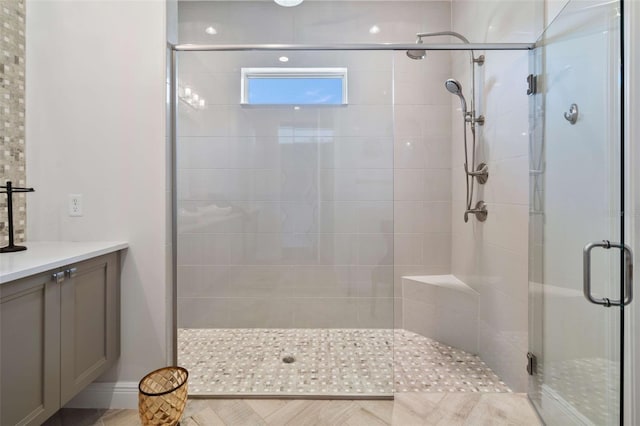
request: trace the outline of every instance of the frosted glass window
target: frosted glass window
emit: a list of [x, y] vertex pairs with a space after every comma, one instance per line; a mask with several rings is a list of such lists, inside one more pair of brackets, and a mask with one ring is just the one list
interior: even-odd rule
[[347, 104], [347, 68], [242, 68], [242, 104], [251, 105], [343, 105]]

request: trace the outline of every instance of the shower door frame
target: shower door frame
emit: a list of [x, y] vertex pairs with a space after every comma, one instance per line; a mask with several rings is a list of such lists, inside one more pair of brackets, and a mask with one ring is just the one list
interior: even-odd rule
[[[405, 51], [415, 49], [417, 44], [388, 44], [384, 43], [376, 44], [239, 44], [235, 45], [175, 44], [168, 43], [167, 47], [170, 59], [168, 80], [169, 122], [170, 129], [171, 201], [171, 249], [171, 318], [170, 339], [172, 343], [169, 357], [173, 365], [178, 365], [178, 345], [177, 332], [178, 328], [177, 311], [178, 282], [177, 275], [177, 226], [178, 210], [177, 187], [177, 116], [178, 94], [177, 57], [179, 52], [228, 52], [251, 51]], [[420, 50], [435, 51], [531, 51], [535, 48], [535, 43], [476, 43], [454, 44], [446, 43], [444, 44], [419, 44]], [[357, 398], [371, 399], [370, 396], [352, 395], [351, 399]], [[318, 398], [318, 396], [310, 395], [308, 397]], [[276, 396], [281, 399], [287, 396]], [[265, 397], [260, 394], [255, 397]]]

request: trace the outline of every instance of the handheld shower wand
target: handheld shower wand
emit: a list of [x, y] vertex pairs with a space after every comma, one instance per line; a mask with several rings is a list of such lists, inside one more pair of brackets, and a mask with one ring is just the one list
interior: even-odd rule
[[453, 79], [448, 79], [445, 83], [445, 87], [450, 93], [455, 95], [459, 97], [461, 102], [462, 110], [464, 116], [466, 117], [467, 111], [467, 104], [463, 94], [462, 93], [462, 86], [457, 80]]

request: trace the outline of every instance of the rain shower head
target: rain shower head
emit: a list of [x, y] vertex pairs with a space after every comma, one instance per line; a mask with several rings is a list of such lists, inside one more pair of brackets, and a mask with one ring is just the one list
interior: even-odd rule
[[[424, 49], [414, 49], [410, 50], [406, 50], [408, 51], [406, 53], [409, 58], [416, 60], [420, 60], [425, 58], [426, 56], [426, 50]], [[415, 42], [418, 44], [422, 44], [423, 42], [421, 38], [417, 38], [419, 39]]]
[[462, 111], [465, 115], [467, 111], [467, 106], [466, 101], [462, 92], [462, 86], [457, 80], [453, 79], [448, 79], [445, 83], [446, 90], [455, 95], [459, 97], [461, 101]]
[[426, 50], [412, 49], [414, 50], [408, 50], [406, 53], [409, 58], [416, 60], [420, 60], [425, 58], [426, 56]]

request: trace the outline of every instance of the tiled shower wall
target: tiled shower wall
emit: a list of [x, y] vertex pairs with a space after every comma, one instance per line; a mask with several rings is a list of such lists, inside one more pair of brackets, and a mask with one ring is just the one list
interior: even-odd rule
[[[488, 207], [488, 220], [482, 224], [471, 217], [468, 224], [463, 222], [465, 190], [463, 164], [462, 132], [460, 106], [456, 99], [452, 106], [452, 123], [454, 148], [452, 156], [453, 189], [452, 236], [453, 251], [452, 273], [479, 292], [479, 356], [516, 392], [526, 391], [527, 376], [524, 368], [527, 350], [528, 274], [529, 168], [529, 100], [526, 94], [526, 78], [529, 73], [529, 52], [506, 52], [475, 52], [486, 55], [485, 65], [478, 69], [478, 93], [480, 101], [476, 108], [486, 117], [486, 124], [479, 128], [478, 162], [487, 162], [489, 169], [489, 178], [486, 184], [478, 187], [478, 196], [474, 200], [484, 199]], [[452, 4], [452, 21], [454, 31], [463, 32], [473, 42], [534, 42], [542, 30], [542, 22], [539, 8], [540, 1], [476, 1], [454, 0]], [[458, 52], [452, 54], [454, 76], [464, 85], [465, 95], [469, 98], [470, 72], [468, 55]]]
[[[180, 54], [180, 79], [210, 103], [205, 109], [195, 110], [183, 104], [179, 107], [178, 172], [178, 260], [179, 326], [204, 328], [263, 327], [391, 328], [393, 321], [393, 184], [392, 55], [388, 52], [289, 52], [218, 53]], [[240, 67], [274, 66], [285, 53], [293, 66], [348, 66], [352, 84], [348, 106], [239, 106]]]
[[[349, 66], [351, 104], [328, 115], [328, 111], [277, 110], [267, 114], [239, 106], [239, 66], [280, 66], [277, 53], [264, 54], [194, 53], [181, 54], [179, 71], [184, 83], [194, 85], [209, 105], [206, 121], [197, 118], [201, 112], [184, 108], [179, 121], [179, 180], [189, 184], [180, 188], [182, 213], [178, 252], [179, 327], [391, 327], [395, 299], [395, 325], [403, 326], [400, 275], [450, 273], [450, 96], [443, 87], [450, 73], [450, 55], [445, 52], [433, 52], [423, 61], [410, 60], [403, 52], [344, 52], [321, 55], [313, 52], [290, 52], [288, 66]], [[414, 42], [416, 32], [449, 30], [450, 2], [306, 2], [295, 8], [281, 8], [270, 2], [180, 2], [180, 43], [285, 43]], [[259, 212], [259, 220], [237, 218], [237, 222], [190, 233], [187, 226], [212, 200], [201, 200], [193, 191], [200, 179], [200, 193], [239, 189], [233, 186], [247, 178], [274, 185], [271, 195], [286, 188], [279, 177], [267, 177], [267, 170], [276, 168], [280, 177], [286, 168], [289, 181], [307, 185], [320, 206], [299, 204], [300, 200], [246, 199], [230, 210], [235, 213]], [[301, 144], [295, 131], [291, 146], [255, 136], [287, 120], [299, 129], [308, 128], [317, 134], [327, 125], [338, 137], [329, 143]], [[370, 181], [378, 194], [362, 194], [362, 182]], [[218, 215], [231, 205], [215, 194]], [[215, 134], [215, 128], [231, 128], [231, 134]], [[254, 231], [231, 231], [250, 223]], [[204, 183], [224, 182], [220, 188], [207, 187]], [[214, 35], [204, 32], [210, 26], [216, 30]], [[289, 194], [300, 199], [299, 188]], [[288, 243], [282, 236], [289, 233]]]
[[[0, 57], [0, 114], [2, 118], [0, 125], [2, 129], [0, 136], [0, 185], [4, 185], [6, 181], [12, 181], [14, 186], [24, 186], [26, 181], [25, 158], [25, 6], [25, 0], [7, 0], [0, 4]], [[23, 241], [25, 237], [26, 211], [26, 194], [15, 194], [14, 199], [14, 226], [16, 241]], [[0, 236], [2, 245], [8, 240], [7, 203], [5, 194], [0, 194]]]
[[396, 326], [418, 332], [425, 330], [425, 311], [429, 306], [403, 294], [401, 276], [450, 274], [451, 267], [451, 127], [444, 124], [450, 122], [451, 112], [450, 108], [451, 96], [444, 88], [444, 83], [451, 73], [450, 52], [428, 52], [427, 58], [419, 61], [409, 59], [404, 52], [396, 52], [394, 83], [395, 87], [394, 190], [394, 223], [395, 241], [394, 277], [396, 293]]

